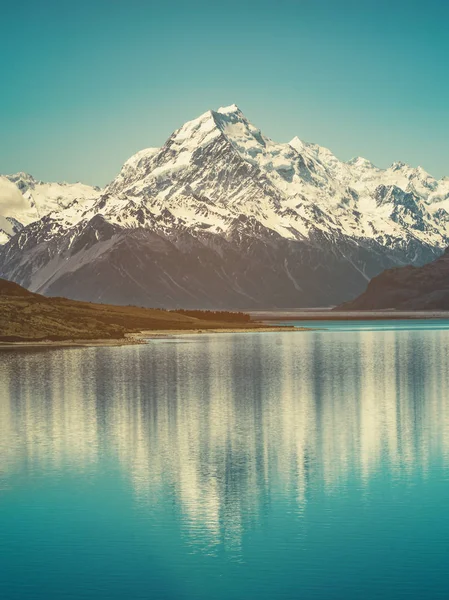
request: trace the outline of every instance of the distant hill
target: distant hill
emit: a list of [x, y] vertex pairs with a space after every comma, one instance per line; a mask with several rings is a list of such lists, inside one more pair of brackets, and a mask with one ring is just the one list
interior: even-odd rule
[[212, 313], [198, 311], [191, 315], [188, 310], [182, 313], [153, 309], [97, 304], [70, 300], [63, 298], [48, 298], [31, 292], [15, 283], [0, 278], [0, 342], [63, 340], [121, 339], [128, 333], [144, 330], [168, 330], [211, 329], [238, 327], [253, 328], [257, 324], [248, 323], [249, 317], [243, 313], [216, 312]]
[[344, 303], [335, 310], [368, 310], [387, 309], [410, 310], [449, 310], [449, 247], [443, 255], [434, 261], [421, 267], [409, 266], [387, 270], [370, 281], [365, 292], [352, 301]]

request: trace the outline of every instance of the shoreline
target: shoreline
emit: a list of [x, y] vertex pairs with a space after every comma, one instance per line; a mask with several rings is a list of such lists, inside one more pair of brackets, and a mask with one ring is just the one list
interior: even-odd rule
[[252, 317], [265, 323], [273, 323], [285, 321], [334, 321], [387, 320], [415, 320], [419, 319], [426, 320], [438, 319], [443, 320], [449, 320], [449, 311], [440, 311], [436, 310], [422, 311], [398, 311], [388, 310], [358, 311], [334, 311], [329, 309], [319, 310], [261, 311], [248, 311]]
[[299, 327], [291, 325], [281, 326], [271, 325], [273, 326], [262, 325], [260, 326], [250, 327], [212, 328], [168, 330], [145, 330], [135, 334], [128, 334], [131, 336], [145, 336], [144, 339], [149, 339], [185, 335], [195, 335], [227, 333], [249, 333], [253, 332], [260, 333], [288, 332], [303, 331], [309, 331], [313, 328]]
[[0, 341], [0, 350], [22, 349], [75, 348], [100, 347], [115, 347], [141, 345], [147, 344], [146, 340], [176, 336], [187, 335], [195, 335], [223, 333], [245, 333], [256, 332], [260, 333], [308, 331], [312, 328], [289, 326], [265, 326], [264, 325], [251, 327], [209, 328], [204, 329], [156, 330], [143, 330], [138, 332], [126, 333], [124, 338], [113, 339], [71, 340], [52, 340], [32, 341], [34, 340], [12, 342], [8, 341], [4, 342]]
[[0, 350], [5, 349], [22, 349], [53, 348], [73, 348], [96, 347], [116, 347], [134, 345], [144, 344], [144, 340], [133, 339], [126, 337], [125, 338], [109, 339], [75, 340], [52, 340], [32, 341], [34, 340], [15, 342], [4, 342], [0, 341]]

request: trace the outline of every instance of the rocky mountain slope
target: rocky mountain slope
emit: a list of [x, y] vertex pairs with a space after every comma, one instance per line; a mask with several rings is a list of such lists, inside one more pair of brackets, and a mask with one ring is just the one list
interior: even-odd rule
[[250, 123], [236, 105], [205, 113], [174, 132], [161, 148], [149, 148], [128, 159], [118, 176], [107, 187], [80, 202], [72, 201], [20, 230], [0, 248], [0, 274], [37, 292], [95, 301], [167, 307], [234, 308], [321, 306], [339, 303], [360, 293], [370, 278], [389, 267], [411, 263], [420, 265], [435, 259], [449, 243], [448, 229], [449, 179], [437, 181], [420, 168], [414, 169], [400, 162], [383, 171], [361, 157], [345, 163], [337, 159], [329, 150], [294, 138], [289, 144], [276, 144]]
[[340, 306], [337, 310], [366, 310], [387, 309], [410, 310], [449, 310], [449, 248], [443, 255], [434, 261], [421, 267], [408, 266], [399, 268], [390, 269], [375, 277], [369, 283], [365, 292], [355, 299]]

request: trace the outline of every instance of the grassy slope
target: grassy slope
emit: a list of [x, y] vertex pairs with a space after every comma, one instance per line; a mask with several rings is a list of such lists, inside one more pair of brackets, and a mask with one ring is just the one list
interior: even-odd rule
[[126, 333], [137, 332], [143, 330], [170, 330], [213, 329], [239, 327], [250, 328], [256, 325], [241, 322], [204, 320], [185, 314], [154, 309], [96, 304], [70, 300], [63, 298], [49, 298], [29, 292], [16, 284], [0, 279], [0, 341], [76, 340], [105, 339], [119, 339], [124, 337]]

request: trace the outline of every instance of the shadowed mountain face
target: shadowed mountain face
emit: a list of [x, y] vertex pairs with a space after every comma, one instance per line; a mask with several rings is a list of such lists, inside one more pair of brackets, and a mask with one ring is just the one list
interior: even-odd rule
[[162, 148], [144, 149], [126, 162], [117, 178], [101, 191], [95, 190], [90, 199], [84, 188], [79, 198], [58, 199], [57, 208], [19, 230], [0, 247], [0, 275], [15, 281], [36, 292], [90, 301], [174, 308], [272, 308], [333, 305], [359, 294], [371, 278], [390, 267], [412, 263], [419, 266], [436, 258], [448, 244], [446, 204], [449, 200], [449, 185], [446, 180], [436, 181], [421, 169], [413, 169], [399, 162], [385, 171], [360, 158], [343, 164], [327, 149], [295, 139], [288, 144], [278, 144], [265, 137], [235, 105], [209, 112], [175, 130]]
[[353, 301], [347, 302], [340, 306], [337, 310], [368, 310], [383, 309], [418, 310], [449, 310], [449, 247], [442, 256], [436, 260], [421, 267], [409, 266], [387, 270], [371, 280], [365, 292]]
[[165, 307], [236, 308], [251, 306], [268, 306], [325, 305], [357, 293], [366, 283], [366, 278], [346, 257], [354, 255], [363, 263], [368, 274], [376, 272], [381, 264], [386, 267], [392, 263], [382, 254], [382, 248], [375, 244], [370, 249], [358, 248], [349, 239], [329, 240], [322, 238], [322, 248], [318, 234], [313, 244], [285, 239], [267, 230], [255, 237], [243, 230], [232, 239], [205, 233], [196, 236], [185, 230], [178, 231], [176, 239], [147, 229], [122, 230], [108, 225], [101, 217], [87, 225], [75, 240], [67, 235], [20, 247], [21, 237], [16, 238], [5, 249], [5, 269], [17, 279], [47, 295], [65, 296], [80, 300]]

